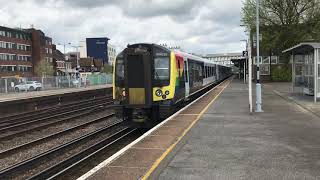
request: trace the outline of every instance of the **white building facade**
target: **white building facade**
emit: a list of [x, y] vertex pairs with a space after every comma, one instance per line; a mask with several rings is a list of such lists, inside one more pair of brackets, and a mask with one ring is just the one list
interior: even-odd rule
[[86, 41], [81, 41], [79, 42], [80, 48], [80, 58], [87, 58], [87, 48]]
[[215, 63], [228, 66], [232, 66], [233, 64], [231, 60], [238, 59], [243, 57], [242, 53], [226, 53], [222, 54], [211, 54], [203, 55], [202, 57], [206, 59], [210, 60]]
[[117, 52], [116, 54], [116, 50], [114, 46], [110, 44], [108, 44], [108, 50], [107, 48], [108, 58], [108, 62], [111, 66], [112, 65], [116, 58]]

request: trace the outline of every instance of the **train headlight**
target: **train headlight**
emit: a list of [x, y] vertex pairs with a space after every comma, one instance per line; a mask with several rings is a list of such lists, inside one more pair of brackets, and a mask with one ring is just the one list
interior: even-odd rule
[[158, 89], [159, 90], [156, 90], [155, 94], [157, 95], [155, 96], [161, 97], [163, 94], [162, 90]]
[[169, 95], [169, 91], [167, 89], [165, 92], [165, 95]]

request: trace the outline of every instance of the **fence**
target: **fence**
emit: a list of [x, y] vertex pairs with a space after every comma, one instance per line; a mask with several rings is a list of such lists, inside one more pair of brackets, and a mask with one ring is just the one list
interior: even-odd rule
[[44, 90], [48, 90], [68, 88], [76, 88], [92, 86], [99, 85], [112, 84], [112, 74], [91, 74], [86, 76], [78, 78], [70, 76], [63, 76], [41, 77], [28, 77], [18, 78], [12, 77], [0, 78], [0, 95], [11, 93], [15, 93], [32, 91], [39, 90], [43, 91]]

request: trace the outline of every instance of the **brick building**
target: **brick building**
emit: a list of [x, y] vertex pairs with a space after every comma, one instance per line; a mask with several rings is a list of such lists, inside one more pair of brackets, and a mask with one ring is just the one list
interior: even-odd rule
[[79, 61], [80, 70], [79, 68], [80, 73], [89, 72], [100, 72], [103, 65], [103, 60], [101, 59], [97, 59], [90, 57], [88, 58], [80, 58]]
[[48, 37], [41, 31], [33, 28], [27, 29], [19, 29], [11, 28], [0, 26], [0, 77], [15, 76], [26, 77], [35, 76], [35, 68], [41, 60], [48, 62], [53, 69], [53, 51], [52, 38]]

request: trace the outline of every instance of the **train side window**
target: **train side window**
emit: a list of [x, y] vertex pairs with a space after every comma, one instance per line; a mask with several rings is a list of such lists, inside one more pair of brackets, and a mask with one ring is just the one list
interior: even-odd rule
[[208, 66], [205, 67], [206, 71], [206, 78], [209, 77], [208, 74]]
[[204, 70], [205, 76], [203, 77], [207, 78], [208, 77], [207, 74], [207, 66], [204, 66]]
[[188, 72], [187, 68], [187, 64], [185, 61], [184, 66], [185, 80], [186, 84], [188, 81], [188, 75], [187, 77]]

